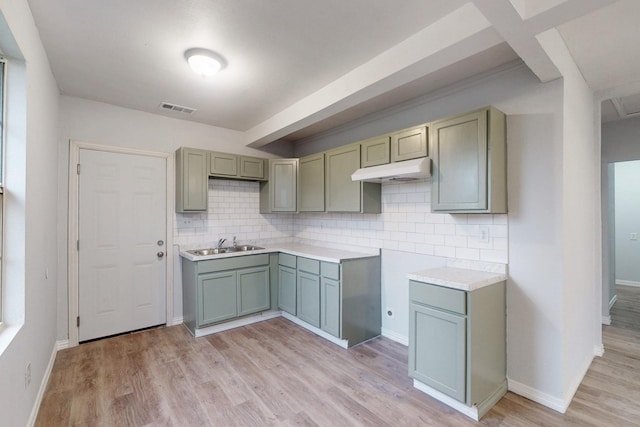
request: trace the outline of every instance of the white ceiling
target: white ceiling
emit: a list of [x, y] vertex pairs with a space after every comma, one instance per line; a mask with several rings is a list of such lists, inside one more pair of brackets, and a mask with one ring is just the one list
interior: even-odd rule
[[[543, 82], [556, 78], [560, 75], [535, 36], [557, 27], [589, 85], [597, 90], [634, 83], [640, 77], [640, 57], [633, 45], [640, 39], [640, 1], [632, 0], [290, 0], [28, 0], [61, 93], [163, 115], [244, 131], [247, 143], [257, 147], [279, 139], [296, 140], [452, 84], [520, 57]], [[224, 56], [229, 66], [215, 77], [207, 80], [192, 73], [184, 59], [184, 51], [195, 46], [211, 49]], [[191, 116], [160, 110], [161, 101], [197, 109]]]

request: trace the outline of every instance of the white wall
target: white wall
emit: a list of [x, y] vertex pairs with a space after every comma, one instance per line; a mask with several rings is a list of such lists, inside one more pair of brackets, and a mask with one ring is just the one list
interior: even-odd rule
[[[640, 161], [628, 161], [626, 162], [619, 162], [615, 164], [615, 270], [616, 283], [620, 283], [640, 286], [640, 193], [639, 189], [640, 177]], [[633, 232], [637, 235], [635, 240], [630, 237]]]
[[[55, 214], [57, 162], [51, 160], [57, 157], [58, 91], [26, 0], [20, 1], [0, 0], [0, 9], [4, 19], [0, 19], [1, 32], [0, 46], [10, 61], [8, 77], [10, 83], [6, 93], [9, 98], [7, 124], [6, 216], [4, 264], [5, 309], [3, 329], [0, 333], [0, 409], [3, 425], [12, 426], [27, 425], [35, 414], [33, 410], [38, 398], [45, 372], [50, 369], [56, 342], [56, 281], [58, 264], [56, 243], [57, 239]], [[25, 388], [25, 367], [31, 363], [31, 384]], [[20, 56], [26, 61], [20, 65]]]

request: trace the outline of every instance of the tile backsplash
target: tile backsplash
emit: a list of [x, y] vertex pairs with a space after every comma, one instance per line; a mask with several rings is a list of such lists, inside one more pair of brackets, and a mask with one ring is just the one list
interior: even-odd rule
[[259, 183], [252, 182], [211, 179], [209, 183], [209, 211], [205, 214], [176, 214], [174, 240], [184, 248], [209, 246], [222, 237], [230, 241], [235, 234], [240, 243], [258, 243], [271, 244], [288, 241], [321, 241], [333, 246], [351, 245], [403, 251], [463, 260], [508, 264], [508, 227], [506, 214], [433, 214], [430, 210], [430, 180], [396, 183], [385, 183], [382, 187], [382, 214], [376, 214], [308, 213], [298, 214], [259, 214]]

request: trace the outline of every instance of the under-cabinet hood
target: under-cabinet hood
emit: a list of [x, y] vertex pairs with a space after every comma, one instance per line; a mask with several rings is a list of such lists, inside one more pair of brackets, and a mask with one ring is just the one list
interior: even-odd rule
[[429, 157], [409, 160], [376, 166], [363, 168], [357, 170], [351, 176], [352, 181], [382, 182], [405, 181], [409, 181], [427, 178], [431, 176], [431, 162]]

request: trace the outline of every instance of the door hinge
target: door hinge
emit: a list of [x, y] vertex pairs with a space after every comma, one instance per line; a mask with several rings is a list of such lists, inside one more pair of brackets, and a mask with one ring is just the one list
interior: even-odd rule
[[77, 173], [79, 176], [81, 169], [81, 167], [79, 163], [77, 165]]
[[76, 324], [77, 322], [77, 327], [81, 326], [80, 325], [80, 318], [81, 317], [77, 316], [77, 320]]

